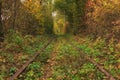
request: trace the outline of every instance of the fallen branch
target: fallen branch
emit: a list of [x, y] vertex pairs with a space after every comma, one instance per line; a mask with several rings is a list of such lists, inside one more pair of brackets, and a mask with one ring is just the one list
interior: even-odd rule
[[8, 79], [9, 80], [15, 80], [26, 68], [32, 61], [33, 63], [33, 61], [39, 54], [45, 50], [46, 47], [47, 49], [47, 46], [51, 43], [53, 39], [51, 39], [41, 50], [35, 53], [32, 57], [33, 58], [31, 58], [18, 70], [13, 76]]

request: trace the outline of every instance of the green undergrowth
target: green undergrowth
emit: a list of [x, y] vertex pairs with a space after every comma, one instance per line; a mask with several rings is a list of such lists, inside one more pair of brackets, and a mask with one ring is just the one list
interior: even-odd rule
[[69, 38], [69, 40], [65, 38], [61, 39], [61, 43], [59, 47], [59, 52], [57, 56], [56, 57], [57, 64], [58, 65], [54, 66], [54, 70], [52, 78], [49, 79], [52, 80], [103, 80], [103, 79], [107, 80], [108, 78], [92, 63], [88, 60], [85, 59], [84, 55], [81, 54], [78, 50], [78, 48], [85, 54], [90, 57], [103, 67], [111, 74], [115, 77], [115, 78], [120, 79], [119, 74], [120, 76], [120, 69], [118, 68], [119, 60], [118, 55], [119, 57], [119, 51], [115, 49], [114, 42], [112, 44], [112, 41], [107, 45], [105, 41], [105, 39], [99, 38], [94, 41], [89, 39], [90, 38], [80, 38], [76, 40], [72, 38]]
[[44, 65], [47, 64], [47, 60], [49, 59], [51, 54], [53, 50], [53, 43], [51, 43], [45, 50], [44, 52], [40, 53], [39, 57], [38, 55], [37, 58], [30, 64], [29, 65], [25, 71], [19, 76], [18, 80], [24, 80], [22, 79], [27, 80], [39, 80], [39, 78], [43, 75], [44, 71], [43, 73], [44, 69]]
[[[94, 78], [98, 79], [99, 78], [98, 75], [94, 74], [97, 72], [103, 77], [104, 75], [96, 69], [96, 67], [91, 63], [85, 59], [84, 60], [84, 56], [80, 54], [80, 52], [73, 46], [79, 46], [79, 44], [74, 40], [73, 39], [69, 40], [61, 39], [61, 43], [59, 48], [59, 52], [60, 51], [56, 57], [57, 64], [58, 65], [54, 66], [54, 70], [52, 78], [49, 79], [54, 80], [90, 80], [91, 77], [91, 80]], [[100, 76], [100, 79], [99, 80], [102, 78]]]
[[[85, 54], [94, 60], [104, 68], [112, 75], [117, 79], [119, 80], [120, 78], [120, 58], [119, 60], [120, 54], [120, 48], [119, 43], [114, 43], [114, 39], [112, 39], [108, 42], [106, 43], [105, 39], [101, 38], [100, 37], [95, 40], [93, 40], [88, 37], [82, 37], [74, 36], [70, 34], [65, 35], [57, 36], [57, 38], [46, 48], [44, 52], [40, 53], [40, 54], [24, 71], [16, 80], [38, 80], [43, 76], [44, 72], [44, 67], [47, 63], [48, 65], [48, 61], [51, 57], [51, 53], [52, 55], [54, 51], [56, 53], [54, 57], [55, 61], [55, 65], [52, 66], [52, 76], [46, 80], [109, 80], [94, 64], [89, 61], [90, 60], [85, 59], [85, 55], [81, 54], [81, 52]], [[11, 76], [24, 64], [35, 54], [35, 52], [39, 51], [52, 37], [53, 36], [43, 35], [34, 36], [32, 35], [22, 35], [18, 32], [10, 31], [10, 33], [4, 38], [6, 38], [5, 41], [1, 44], [0, 53], [0, 66], [1, 64], [0, 73], [0, 80], [5, 80], [9, 77]], [[77, 50], [80, 49], [80, 51]]]
[[[1, 71], [0, 76], [0, 80], [4, 80], [13, 75], [17, 70], [23, 66], [26, 62], [27, 61], [37, 52], [39, 52], [42, 47], [51, 39], [51, 36], [43, 35], [34, 36], [32, 35], [25, 35], [25, 36], [20, 34], [19, 32], [15, 32], [12, 30], [11, 29], [5, 38], [5, 41], [2, 43], [0, 51], [0, 66], [1, 64], [0, 73]], [[37, 78], [39, 78], [43, 73], [42, 71], [43, 67], [42, 67], [47, 61], [48, 58], [49, 60], [50, 54], [52, 51], [53, 45], [53, 41], [46, 49], [44, 52], [40, 53], [39, 57], [38, 55], [37, 57], [27, 68], [19, 77], [18, 80], [37, 80]]]

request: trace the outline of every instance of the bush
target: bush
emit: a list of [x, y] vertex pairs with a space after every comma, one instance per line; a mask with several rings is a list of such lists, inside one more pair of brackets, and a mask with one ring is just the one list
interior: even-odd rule
[[92, 34], [96, 37], [100, 36], [105, 37], [106, 37], [107, 34], [111, 34], [111, 33], [117, 36], [120, 34], [120, 20], [119, 22], [120, 18], [120, 14], [119, 16], [120, 12], [120, 8], [119, 10], [120, 7], [118, 2], [120, 1], [117, 0], [113, 1], [113, 0], [108, 2], [108, 0], [96, 1], [94, 1], [90, 0], [89, 4], [91, 4], [87, 7], [86, 12], [86, 19], [87, 17], [86, 23], [88, 27], [87, 31]]

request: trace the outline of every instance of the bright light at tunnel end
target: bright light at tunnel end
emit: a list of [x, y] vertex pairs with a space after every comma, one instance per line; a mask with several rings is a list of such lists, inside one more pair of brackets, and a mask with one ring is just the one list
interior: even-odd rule
[[57, 12], [53, 12], [52, 15], [54, 18], [57, 14]]
[[21, 0], [21, 2], [24, 2], [26, 0]]

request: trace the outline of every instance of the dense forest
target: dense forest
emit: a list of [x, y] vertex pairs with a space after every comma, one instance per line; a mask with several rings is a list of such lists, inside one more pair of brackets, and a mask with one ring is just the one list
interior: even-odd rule
[[120, 80], [120, 0], [0, 0], [0, 80]]

